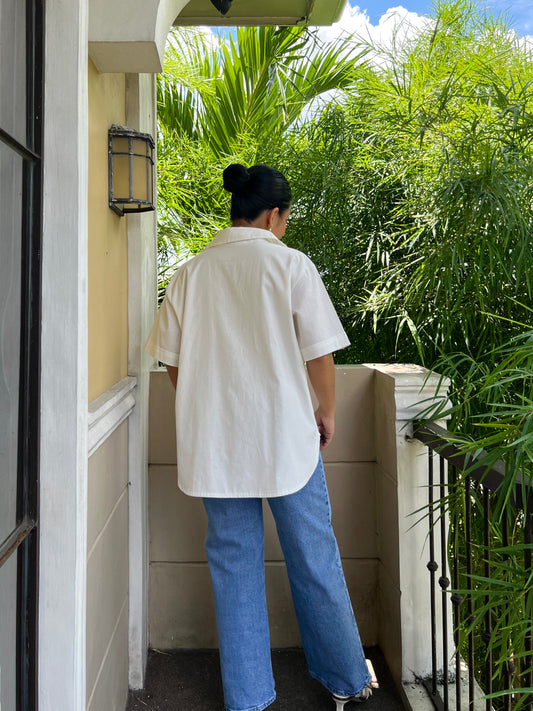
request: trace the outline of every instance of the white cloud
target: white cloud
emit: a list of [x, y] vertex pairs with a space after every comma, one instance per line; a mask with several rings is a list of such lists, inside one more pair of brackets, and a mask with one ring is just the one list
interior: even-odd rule
[[339, 21], [328, 27], [317, 28], [318, 35], [322, 40], [327, 41], [349, 36], [353, 36], [380, 46], [390, 47], [394, 39], [399, 40], [406, 39], [427, 23], [429, 19], [408, 10], [401, 6], [389, 8], [381, 17], [377, 25], [372, 24], [366, 12], [357, 6], [351, 7], [347, 4]]
[[[430, 18], [408, 10], [401, 5], [389, 8], [380, 18], [377, 25], [372, 24], [366, 11], [357, 6], [352, 7], [347, 3], [339, 22], [335, 23], [331, 26], [315, 28], [319, 37], [324, 41], [332, 40], [351, 35], [378, 46], [391, 47], [394, 38], [398, 41], [411, 36], [419, 29], [431, 22]], [[531, 32], [533, 25], [533, 7], [530, 0], [512, 0], [512, 10], [503, 15], [511, 22], [511, 30], [515, 32], [521, 44], [530, 48], [533, 43], [533, 36]], [[509, 5], [508, 0], [487, 0], [488, 6], [492, 5], [497, 14], [503, 4]]]
[[[408, 10], [401, 5], [389, 8], [380, 18], [377, 25], [372, 24], [366, 11], [357, 6], [352, 7], [347, 2], [340, 21], [330, 26], [309, 27], [321, 41], [326, 42], [341, 38], [353, 37], [364, 42], [368, 42], [375, 46], [391, 47], [394, 38], [398, 41], [411, 36], [428, 22], [428, 18]], [[215, 45], [221, 38], [226, 41], [229, 33], [235, 34], [236, 28], [230, 27], [202, 27], [194, 28], [203, 35], [209, 44]]]

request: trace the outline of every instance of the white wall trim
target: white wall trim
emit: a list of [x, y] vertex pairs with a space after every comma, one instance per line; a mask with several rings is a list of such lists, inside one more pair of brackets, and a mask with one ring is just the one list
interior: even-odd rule
[[135, 405], [135, 399], [133, 391], [137, 383], [137, 378], [128, 376], [120, 381], [103, 394], [89, 404], [88, 413], [88, 456], [90, 457], [132, 412]]
[[[157, 295], [157, 245], [155, 212], [128, 216], [128, 320], [129, 332], [128, 373], [138, 379], [135, 393], [136, 405], [128, 421], [129, 492], [129, 684], [131, 689], [138, 689], [144, 686], [148, 644], [148, 455], [149, 375], [154, 359], [143, 349], [156, 313]], [[135, 75], [129, 73], [126, 77], [126, 119], [128, 126], [156, 136], [155, 76], [147, 74]]]
[[85, 711], [86, 703], [87, 458], [88, 332], [87, 283], [88, 247], [88, 0], [46, 3], [44, 79], [43, 217], [40, 463], [38, 697], [40, 711], [57, 711], [59, 697], [61, 707], [73, 711]]
[[[431, 618], [428, 576], [425, 563], [430, 559], [427, 527], [422, 520], [428, 504], [428, 458], [426, 446], [412, 437], [412, 424], [409, 419], [422, 415], [430, 403], [446, 403], [449, 380], [420, 366], [399, 364], [367, 365], [375, 371], [376, 384], [382, 384], [380, 405], [376, 410], [376, 442], [380, 436], [394, 452], [393, 457], [381, 458], [378, 450], [377, 462], [389, 482], [388, 493], [397, 509], [398, 531], [396, 570], [398, 578], [386, 578], [385, 585], [394, 585], [399, 602], [400, 628], [394, 632], [398, 635], [402, 677], [395, 682], [410, 683], [431, 673], [431, 639], [427, 632], [427, 621]], [[451, 612], [448, 621], [449, 649], [453, 649]], [[442, 631], [440, 606], [436, 607], [437, 631]], [[435, 528], [436, 537], [435, 549], [440, 550], [440, 526]], [[379, 535], [384, 538], [390, 534], [387, 530], [380, 530]], [[440, 669], [445, 662], [439, 652], [438, 662]], [[445, 420], [436, 420], [445, 427]], [[443, 646], [439, 638], [439, 650]]]

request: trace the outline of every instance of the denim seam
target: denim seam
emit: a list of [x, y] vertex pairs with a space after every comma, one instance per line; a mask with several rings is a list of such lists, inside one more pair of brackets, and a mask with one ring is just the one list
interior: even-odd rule
[[324, 471], [321, 478], [322, 490], [327, 507], [328, 513], [327, 520], [330, 526], [331, 524], [331, 503], [329, 498], [329, 494], [326, 481]]
[[262, 711], [274, 702], [276, 698], [276, 693], [272, 698], [263, 704], [258, 705], [247, 709], [232, 709], [231, 707], [225, 706], [226, 711]]
[[367, 686], [371, 683], [372, 679], [369, 673], [364, 684], [358, 691], [354, 692], [338, 689], [333, 689], [325, 679], [319, 675], [309, 668], [309, 673], [312, 677], [318, 681], [332, 694], [340, 696], [350, 697], [357, 696], [362, 693]]

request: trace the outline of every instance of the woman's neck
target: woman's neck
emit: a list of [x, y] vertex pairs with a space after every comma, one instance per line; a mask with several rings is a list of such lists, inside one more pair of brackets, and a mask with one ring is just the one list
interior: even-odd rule
[[268, 229], [267, 222], [267, 218], [263, 213], [259, 217], [252, 221], [245, 220], [244, 218], [240, 218], [233, 221], [232, 224], [233, 227], [253, 227], [263, 229]]

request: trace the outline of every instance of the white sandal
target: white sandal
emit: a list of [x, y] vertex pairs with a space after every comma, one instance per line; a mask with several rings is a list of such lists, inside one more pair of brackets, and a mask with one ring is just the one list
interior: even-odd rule
[[347, 702], [354, 701], [360, 703], [367, 701], [372, 695], [372, 684], [370, 684], [365, 687], [361, 693], [356, 696], [350, 696], [346, 697], [333, 694], [332, 697], [336, 704], [336, 711], [343, 711], [344, 706]]
[[336, 704], [336, 711], [343, 711], [345, 704], [350, 701], [361, 703], [367, 701], [372, 695], [372, 690], [375, 688], [379, 688], [379, 684], [372, 663], [369, 659], [366, 659], [366, 664], [371, 677], [370, 683], [356, 696], [349, 696], [347, 697], [333, 694], [333, 699]]

